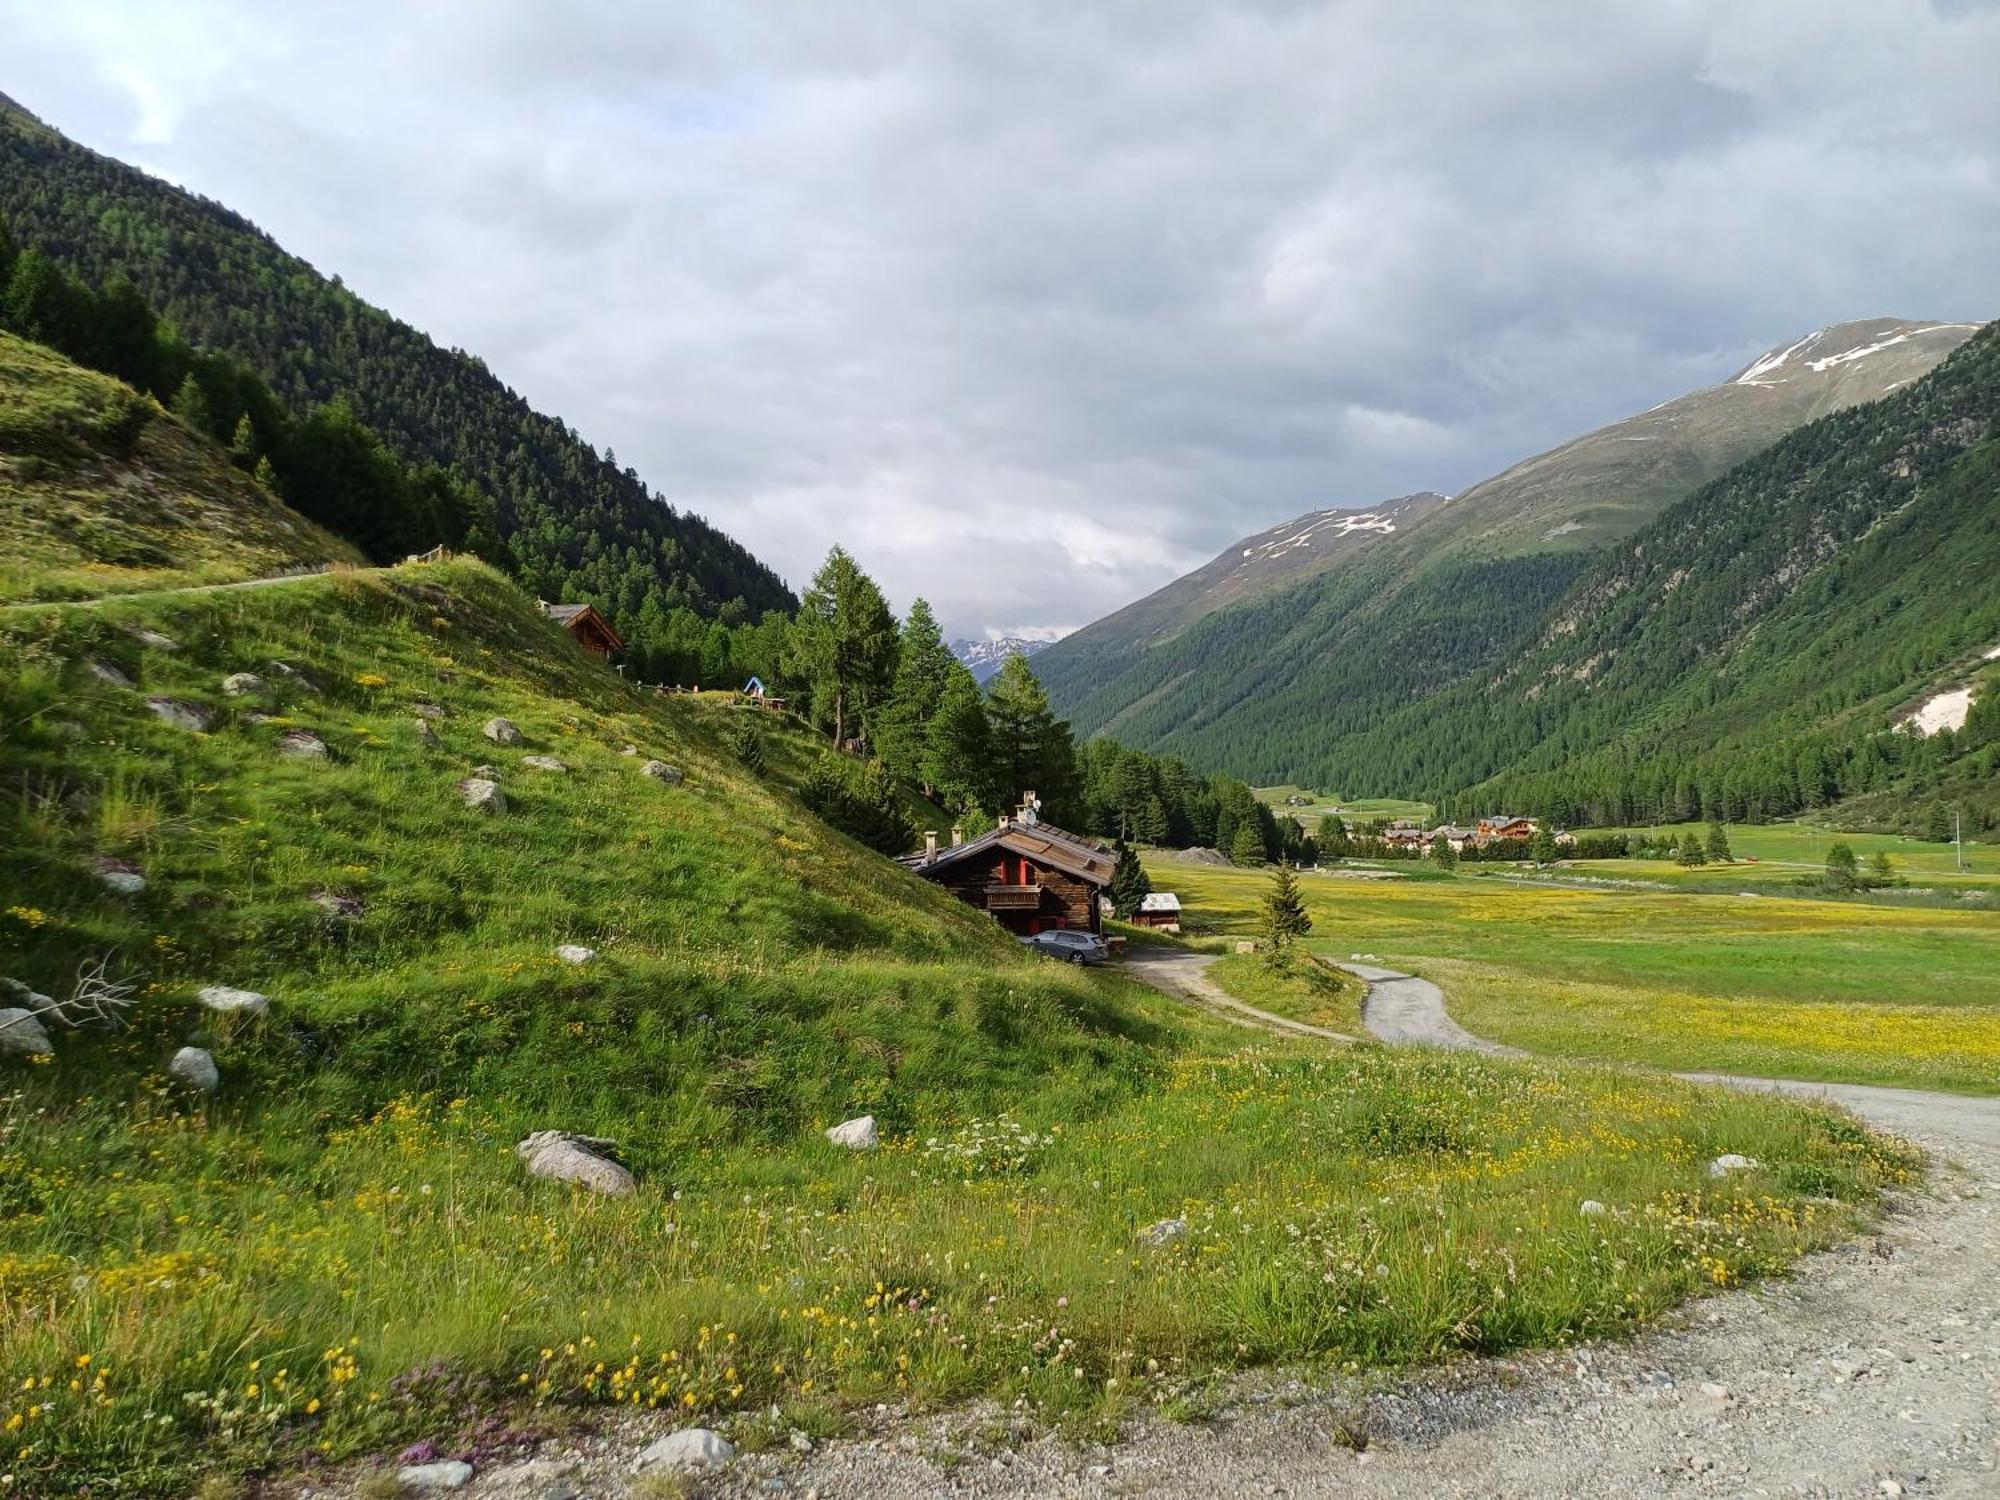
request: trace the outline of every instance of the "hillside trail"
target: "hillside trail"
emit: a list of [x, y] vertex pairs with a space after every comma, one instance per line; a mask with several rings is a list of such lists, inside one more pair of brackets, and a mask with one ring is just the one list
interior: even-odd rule
[[1128, 951], [1123, 967], [1134, 977], [1172, 997], [1199, 1005], [1226, 1022], [1250, 1029], [1311, 1037], [1351, 1045], [1357, 1038], [1335, 1030], [1291, 1019], [1244, 1003], [1227, 994], [1206, 972], [1218, 956], [1170, 949], [1140, 949]]
[[[1838, 1497], [2000, 1497], [2000, 1102], [1895, 1090], [1714, 1077], [1701, 1080], [1828, 1098], [1932, 1148], [1941, 1160], [1927, 1189], [1894, 1197], [1877, 1232], [1807, 1259], [1792, 1277], [1694, 1302], [1642, 1337], [1512, 1357], [1475, 1359], [1441, 1370], [1306, 1385], [1271, 1374], [1242, 1376], [1220, 1418], [1203, 1426], [1152, 1420], [1112, 1447], [1078, 1447], [1051, 1436], [992, 1454], [963, 1454], [964, 1415], [907, 1421], [884, 1415], [862, 1436], [797, 1457], [742, 1462], [700, 1490], [717, 1496], [886, 1497], [1160, 1496], [1206, 1500], [1243, 1495], [1374, 1497]], [[1452, 1024], [1437, 986], [1392, 970], [1361, 966], [1374, 989], [1364, 1014], [1372, 1031], [1390, 1043], [1506, 1051]], [[1212, 1008], [1200, 955], [1178, 953], [1132, 965], [1136, 977]]]
[[[0, 614], [64, 608], [94, 608], [105, 604], [268, 588], [322, 578], [334, 570], [329, 567], [319, 567], [302, 571], [250, 579], [159, 589], [121, 592], [76, 599], [21, 601], [0, 605]], [[357, 576], [389, 571], [378, 567], [355, 567], [344, 571]]]

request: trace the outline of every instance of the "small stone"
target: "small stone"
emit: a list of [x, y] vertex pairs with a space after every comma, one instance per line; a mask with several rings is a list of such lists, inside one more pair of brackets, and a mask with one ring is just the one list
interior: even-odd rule
[[147, 628], [132, 627], [126, 632], [142, 644], [153, 649], [170, 652], [178, 649], [177, 642], [165, 635]]
[[680, 769], [659, 760], [648, 760], [641, 767], [642, 773], [670, 785], [680, 785], [684, 780], [684, 774]]
[[874, 1115], [864, 1115], [837, 1124], [824, 1132], [827, 1139], [835, 1145], [852, 1150], [874, 1150], [878, 1144], [877, 1124]]
[[36, 1012], [51, 1003], [46, 996], [31, 995], [34, 1001], [44, 1002], [31, 1009], [19, 1007], [0, 1008], [0, 1055], [30, 1057], [54, 1055], [54, 1048], [46, 1030]]
[[145, 890], [146, 882], [144, 876], [129, 862], [107, 856], [97, 860], [98, 875], [102, 884], [113, 892], [123, 895], [135, 895]]
[[499, 768], [489, 764], [483, 764], [472, 769], [470, 775], [491, 780], [497, 780], [501, 774]]
[[420, 717], [414, 720], [417, 741], [423, 748], [438, 748], [441, 742], [428, 720]]
[[224, 678], [221, 685], [222, 692], [230, 696], [241, 696], [261, 691], [265, 685], [264, 680], [255, 674], [248, 672], [239, 672]]
[[810, 1454], [814, 1448], [812, 1440], [803, 1430], [793, 1429], [789, 1435], [788, 1444], [793, 1451], [802, 1454]]
[[294, 759], [323, 760], [328, 757], [328, 746], [316, 735], [303, 729], [293, 729], [282, 733], [276, 749], [281, 756]]
[[169, 1063], [167, 1071], [170, 1076], [205, 1094], [212, 1093], [219, 1087], [220, 1079], [219, 1070], [210, 1051], [185, 1045], [177, 1051]]
[[567, 766], [556, 758], [544, 755], [529, 755], [522, 757], [521, 765], [544, 772], [561, 774], [567, 772]]
[[458, 789], [467, 808], [489, 815], [504, 813], [506, 809], [506, 801], [503, 793], [496, 782], [482, 777], [472, 777], [458, 782]]
[[726, 1463], [736, 1455], [734, 1447], [717, 1433], [705, 1428], [690, 1428], [675, 1432], [654, 1442], [638, 1455], [633, 1468], [638, 1472], [654, 1469], [677, 1471], [715, 1467]]
[[112, 663], [99, 659], [92, 659], [87, 664], [88, 671], [99, 680], [116, 687], [129, 688], [134, 686], [132, 679], [121, 669]]
[[464, 1487], [473, 1478], [473, 1466], [459, 1459], [422, 1464], [401, 1466], [397, 1472], [397, 1479], [404, 1488], [421, 1491], [435, 1491], [454, 1490]]
[[1707, 1175], [1713, 1179], [1721, 1179], [1737, 1172], [1757, 1169], [1759, 1164], [1755, 1159], [1733, 1153], [1725, 1153], [1711, 1160], [1707, 1165]]
[[515, 745], [521, 742], [523, 738], [520, 730], [510, 721], [502, 717], [496, 717], [486, 722], [482, 730], [483, 735], [494, 743], [509, 746]]
[[623, 745], [620, 751], [620, 755], [626, 757], [635, 757], [639, 754], [638, 747], [633, 744], [628, 743]]
[[554, 951], [555, 956], [563, 962], [574, 965], [584, 965], [597, 957], [597, 950], [587, 946], [578, 944], [564, 944], [558, 946]]
[[1905, 1488], [1901, 1483], [1893, 1479], [1883, 1479], [1878, 1486], [1881, 1493], [1892, 1499], [1905, 1495]]
[[1183, 1241], [1189, 1235], [1189, 1225], [1184, 1218], [1175, 1217], [1158, 1221], [1141, 1231], [1139, 1238], [1143, 1244], [1150, 1248], [1161, 1248]]
[[304, 691], [311, 693], [319, 692], [318, 684], [312, 678], [302, 671], [281, 660], [273, 659], [266, 664], [267, 670], [277, 676], [285, 678]]
[[616, 1149], [615, 1141], [555, 1130], [534, 1132], [517, 1144], [516, 1153], [532, 1176], [543, 1179], [575, 1182], [599, 1193], [615, 1196], [629, 1195], [637, 1188], [632, 1173], [607, 1155]]
[[413, 704], [413, 711], [419, 718], [427, 720], [441, 720], [448, 716], [444, 707], [434, 702], [421, 701]]
[[323, 915], [329, 924], [350, 924], [361, 919], [364, 909], [363, 903], [357, 897], [333, 891], [323, 890], [312, 894], [311, 902]]
[[1601, 1216], [1607, 1213], [1606, 1205], [1597, 1200], [1584, 1200], [1579, 1207], [1580, 1215], [1590, 1217]]
[[221, 985], [205, 986], [197, 992], [197, 998], [207, 1008], [221, 1013], [261, 1015], [269, 1008], [269, 998], [257, 992]]
[[147, 708], [166, 723], [194, 732], [207, 732], [213, 721], [213, 712], [200, 705], [170, 697], [154, 696], [147, 699]]

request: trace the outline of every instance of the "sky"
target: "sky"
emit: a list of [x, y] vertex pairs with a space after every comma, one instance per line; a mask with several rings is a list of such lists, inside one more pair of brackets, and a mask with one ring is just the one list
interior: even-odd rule
[[156, 0], [0, 0], [0, 89], [79, 141], [230, 205], [321, 269], [439, 341], [478, 353], [505, 381], [801, 585], [836, 541], [854, 553], [900, 607], [923, 594], [951, 632], [1051, 634], [1089, 622], [1292, 515], [1466, 485], [1580, 432], [1725, 377], [1764, 348], [1852, 317], [1982, 320], [2000, 312], [2000, 6], [1911, 0], [1552, 0], [1518, 5], [1040, 0], [767, 4]]

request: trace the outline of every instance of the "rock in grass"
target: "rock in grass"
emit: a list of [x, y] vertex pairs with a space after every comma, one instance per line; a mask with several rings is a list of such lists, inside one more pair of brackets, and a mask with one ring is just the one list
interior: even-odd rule
[[519, 744], [523, 738], [520, 730], [510, 721], [502, 717], [495, 717], [486, 722], [482, 729], [483, 735], [494, 743], [507, 746]]
[[134, 686], [132, 679], [121, 669], [112, 663], [99, 659], [92, 659], [87, 664], [87, 670], [99, 680], [114, 686], [128, 689]]
[[637, 757], [639, 753], [637, 745], [626, 743], [620, 749], [619, 754], [624, 757]]
[[558, 946], [554, 951], [556, 957], [562, 961], [574, 965], [584, 965], [597, 957], [597, 950], [581, 944], [564, 944]]
[[878, 1143], [878, 1134], [875, 1116], [865, 1115], [839, 1123], [825, 1130], [825, 1136], [832, 1144], [852, 1150], [874, 1150]]
[[684, 780], [684, 774], [680, 769], [658, 760], [648, 760], [641, 767], [642, 773], [670, 785], [680, 785]]
[[153, 696], [147, 699], [147, 708], [166, 723], [194, 732], [206, 732], [213, 723], [213, 713], [203, 706], [173, 697]]
[[302, 690], [312, 694], [321, 691], [316, 681], [306, 673], [281, 660], [273, 659], [266, 664], [267, 670], [275, 675], [286, 679]]
[[1753, 1170], [1760, 1165], [1755, 1159], [1735, 1153], [1725, 1153], [1711, 1160], [1707, 1165], [1707, 1174], [1710, 1178], [1717, 1179], [1725, 1178], [1737, 1172]]
[[205, 1007], [221, 1013], [263, 1015], [269, 1006], [269, 998], [258, 992], [221, 985], [205, 986], [197, 992], [197, 998]]
[[264, 679], [253, 673], [247, 672], [239, 672], [225, 677], [221, 684], [221, 690], [228, 696], [241, 696], [261, 691], [265, 687]]
[[429, 720], [442, 720], [447, 717], [447, 711], [443, 706], [434, 702], [420, 701], [413, 704], [413, 711], [419, 718]]
[[205, 1094], [214, 1092], [219, 1086], [220, 1080], [219, 1070], [211, 1054], [207, 1050], [185, 1045], [177, 1051], [169, 1063], [167, 1071], [169, 1076]]
[[561, 774], [567, 772], [567, 766], [556, 758], [544, 755], [529, 755], [522, 757], [521, 765], [544, 772]]
[[129, 627], [127, 633], [142, 644], [153, 649], [169, 652], [175, 651], [179, 648], [177, 642], [165, 635], [151, 629], [139, 627]]
[[1141, 1231], [1139, 1238], [1147, 1248], [1161, 1248], [1180, 1242], [1188, 1236], [1189, 1226], [1184, 1218], [1175, 1217], [1158, 1221]]
[[639, 1454], [634, 1464], [635, 1472], [658, 1471], [674, 1472], [722, 1466], [734, 1458], [736, 1450], [725, 1438], [707, 1428], [690, 1428], [677, 1431], [652, 1443]]
[[417, 742], [424, 748], [438, 748], [441, 742], [428, 720], [420, 717], [414, 720]]
[[608, 1155], [617, 1148], [614, 1141], [561, 1131], [537, 1131], [517, 1143], [516, 1153], [532, 1176], [543, 1179], [575, 1182], [603, 1195], [622, 1196], [631, 1194], [637, 1186], [632, 1174]]
[[[41, 1006], [32, 1009], [20, 1007], [0, 1008], [0, 1056], [40, 1057], [53, 1055], [54, 1049], [48, 1034], [36, 1012]], [[36, 1000], [44, 1000], [48, 997], [35, 996]]]
[[1606, 1205], [1597, 1200], [1584, 1200], [1579, 1207], [1579, 1213], [1583, 1216], [1590, 1217], [1601, 1216], [1607, 1213]]
[[397, 1471], [397, 1479], [405, 1489], [426, 1492], [454, 1490], [464, 1487], [472, 1479], [474, 1471], [472, 1465], [461, 1460], [447, 1460], [435, 1462], [401, 1466]]
[[102, 884], [113, 892], [123, 895], [134, 895], [144, 891], [146, 884], [145, 879], [135, 866], [123, 860], [107, 856], [97, 860], [98, 876]]
[[328, 746], [316, 735], [303, 729], [293, 729], [285, 732], [280, 738], [277, 748], [279, 755], [292, 759], [323, 760], [328, 757]]
[[354, 896], [328, 890], [323, 890], [313, 894], [310, 899], [312, 903], [322, 914], [329, 925], [351, 924], [361, 919], [364, 909], [363, 903]]
[[489, 779], [481, 777], [471, 777], [458, 782], [458, 788], [466, 807], [477, 812], [490, 815], [504, 813], [507, 805], [504, 795], [497, 783]]

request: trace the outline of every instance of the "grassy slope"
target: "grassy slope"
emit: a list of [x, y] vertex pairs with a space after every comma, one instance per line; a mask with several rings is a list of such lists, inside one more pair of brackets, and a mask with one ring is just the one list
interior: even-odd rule
[[[1835, 842], [1846, 842], [1865, 864], [1879, 852], [1888, 855], [1894, 875], [1912, 888], [1961, 892], [2000, 886], [2000, 846], [1968, 840], [1964, 847], [1964, 870], [1959, 870], [1953, 845], [1897, 835], [1847, 832], [1799, 822], [1764, 825], [1734, 825], [1727, 831], [1735, 861], [1686, 869], [1673, 862], [1648, 860], [1591, 861], [1576, 867], [1583, 872], [1668, 882], [1696, 889], [1729, 890], [1796, 880], [1823, 873], [1828, 851]], [[1677, 839], [1688, 831], [1705, 840], [1707, 824], [1662, 824], [1658, 833]], [[1651, 827], [1611, 830], [1632, 835], [1651, 835]]]
[[[1375, 882], [1308, 877], [1303, 883], [1316, 924], [1311, 946], [1334, 957], [1361, 951], [1424, 973], [1444, 985], [1455, 1015], [1476, 1032], [1549, 1054], [1664, 1066], [2000, 1093], [2000, 928], [1990, 914], [1797, 898], [1745, 898], [1663, 891], [1577, 890], [1512, 884], [1462, 871], [1457, 878]], [[1269, 876], [1247, 871], [1162, 864], [1155, 881], [1178, 889], [1192, 924], [1207, 930], [1250, 930]]]
[[261, 576], [299, 565], [358, 561], [351, 547], [286, 508], [232, 466], [210, 444], [190, 434], [152, 402], [111, 377], [84, 370], [50, 350], [0, 332], [0, 602], [68, 598]]
[[[15, 977], [61, 994], [80, 957], [105, 954], [141, 991], [128, 1031], [61, 1035], [53, 1064], [0, 1063], [0, 1421], [22, 1493], [68, 1492], [86, 1481], [171, 1493], [194, 1472], [382, 1450], [421, 1436], [483, 1452], [530, 1407], [614, 1401], [709, 1415], [780, 1403], [1021, 1394], [1054, 1414], [1109, 1418], [1133, 1400], [1175, 1401], [1218, 1366], [1277, 1358], [1391, 1362], [1620, 1330], [1694, 1290], [1775, 1269], [1851, 1220], [1800, 1199], [1829, 1192], [1860, 1204], [1907, 1163], [1809, 1111], [1587, 1070], [1551, 1072], [1434, 1056], [1338, 1057], [1224, 1030], [1120, 979], [1035, 962], [981, 918], [832, 833], [721, 753], [711, 705], [639, 694], [583, 658], [495, 573], [467, 563], [318, 578], [249, 593], [161, 596], [0, 614], [0, 946]], [[544, 1126], [615, 1136], [642, 1186], [631, 1200], [594, 1200], [526, 1179], [508, 1148]], [[205, 1102], [166, 1083], [163, 1063], [185, 1041], [214, 1049], [225, 1083]], [[499, 765], [511, 809], [488, 821], [459, 807], [454, 782], [481, 760]], [[221, 700], [218, 679], [279, 657], [313, 676], [252, 700]], [[886, 1149], [864, 1160], [828, 1148], [819, 1127], [865, 1109], [882, 1119]], [[191, 1002], [214, 981], [269, 993], [269, 1016], [228, 1025]], [[206, 735], [170, 728], [144, 711], [145, 692], [210, 703], [223, 715]], [[1700, 1162], [1730, 1148], [1771, 1164], [1756, 1182], [1711, 1186]], [[1136, 1254], [1134, 1231], [1169, 1214], [1189, 1220], [1185, 1247]], [[92, 861], [127, 858], [150, 882], [137, 898], [105, 891]], [[327, 764], [280, 759], [274, 742], [292, 724], [326, 739]], [[687, 770], [678, 789], [641, 776], [625, 742]], [[495, 712], [520, 724], [528, 744], [503, 752], [477, 730]], [[444, 704], [440, 748], [420, 745], [411, 703]], [[1421, 1252], [1442, 1215], [1467, 1252], [1446, 1264]], [[329, 923], [315, 895], [358, 899], [359, 920]], [[1582, 1195], [1629, 1208], [1618, 1220], [1580, 1221]], [[580, 970], [550, 955], [566, 939], [602, 951]], [[117, 660], [137, 691], [91, 677], [90, 658]], [[523, 750], [559, 756], [567, 776], [520, 767]], [[484, 1437], [467, 1436], [467, 1410], [501, 1414]], [[129, 631], [142, 624], [179, 644], [148, 650]]]

